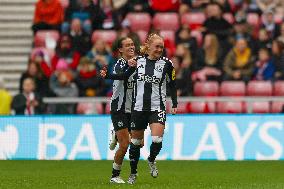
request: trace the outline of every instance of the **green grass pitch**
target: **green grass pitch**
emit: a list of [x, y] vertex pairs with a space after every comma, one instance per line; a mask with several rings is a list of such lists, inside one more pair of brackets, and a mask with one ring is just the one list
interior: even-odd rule
[[[284, 161], [158, 161], [159, 177], [155, 179], [150, 176], [146, 161], [140, 161], [139, 166], [139, 175], [136, 185], [130, 185], [126, 184], [120, 185], [110, 184], [109, 180], [111, 172], [112, 161], [0, 161], [0, 188], [3, 189], [98, 189], [103, 188], [110, 189], [114, 188], [149, 189], [284, 189]], [[125, 160], [121, 175], [126, 181], [129, 173], [129, 162]]]

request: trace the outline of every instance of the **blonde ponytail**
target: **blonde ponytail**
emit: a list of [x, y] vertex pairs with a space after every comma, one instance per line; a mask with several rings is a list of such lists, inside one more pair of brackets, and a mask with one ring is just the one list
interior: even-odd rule
[[156, 33], [153, 33], [149, 34], [144, 44], [145, 45], [140, 46], [140, 54], [143, 55], [147, 54], [148, 52], [149, 46], [151, 42], [152, 44], [153, 39], [157, 37], [159, 38], [163, 38], [161, 36]]

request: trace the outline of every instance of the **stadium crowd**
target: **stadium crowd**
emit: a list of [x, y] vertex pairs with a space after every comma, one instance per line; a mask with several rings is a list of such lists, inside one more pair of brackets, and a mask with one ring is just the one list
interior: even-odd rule
[[[246, 84], [252, 81], [268, 81], [273, 83], [279, 80], [284, 80], [284, 1], [279, 0], [130, 0], [39, 0], [36, 4], [32, 29], [34, 33], [34, 45], [26, 70], [22, 75], [20, 81], [20, 94], [15, 97], [12, 102], [12, 109], [19, 114], [48, 113], [62, 114], [79, 113], [92, 113], [96, 111], [103, 113], [110, 111], [105, 103], [100, 107], [89, 107], [85, 104], [62, 104], [54, 106], [43, 106], [41, 99], [45, 97], [83, 97], [112, 96], [112, 82], [101, 78], [98, 71], [106, 66], [110, 72], [119, 55], [117, 48], [117, 40], [122, 37], [127, 36], [131, 37], [135, 42], [136, 50], [144, 41], [148, 32], [157, 32], [165, 39], [165, 54], [170, 57], [176, 70], [176, 77], [178, 96], [187, 96], [196, 95], [195, 84], [201, 81], [217, 83], [218, 87], [226, 81], [240, 81]], [[19, 101], [36, 101], [35, 103], [25, 103], [19, 108]], [[30, 100], [25, 93], [35, 92]], [[27, 104], [31, 105], [32, 113], [27, 110]], [[93, 108], [96, 110], [88, 111]]]

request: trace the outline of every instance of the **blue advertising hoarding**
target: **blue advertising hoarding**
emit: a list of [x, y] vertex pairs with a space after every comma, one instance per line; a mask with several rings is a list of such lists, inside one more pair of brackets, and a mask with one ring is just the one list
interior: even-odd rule
[[[276, 160], [284, 159], [283, 149], [284, 145], [284, 131], [283, 127], [284, 119], [283, 115], [269, 115], [182, 115], [168, 116], [166, 128], [163, 143], [163, 147], [158, 159], [184, 160]], [[112, 124], [109, 116], [35, 116], [31, 117], [19, 116], [9, 116], [7, 117], [0, 117], [0, 159], [43, 159], [60, 160], [93, 159], [97, 160], [104, 159], [112, 159], [115, 152], [108, 149], [108, 145]], [[146, 159], [149, 153], [149, 147], [151, 143], [151, 136], [149, 128], [145, 133], [145, 147], [141, 149], [141, 158]]]

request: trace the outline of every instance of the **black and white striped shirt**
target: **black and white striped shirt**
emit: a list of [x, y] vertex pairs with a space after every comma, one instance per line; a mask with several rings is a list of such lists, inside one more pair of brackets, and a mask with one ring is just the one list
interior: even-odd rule
[[167, 82], [169, 82], [169, 85], [172, 99], [173, 107], [177, 107], [177, 94], [175, 82], [175, 71], [172, 63], [169, 59], [165, 57], [161, 57], [157, 60], [151, 60], [146, 57], [148, 56], [139, 56], [136, 58], [137, 62], [137, 66], [134, 78], [135, 80], [135, 86], [133, 100], [133, 110], [138, 111], [162, 111], [166, 110], [166, 102]]
[[[112, 112], [117, 111], [121, 111], [126, 113], [130, 113], [131, 112], [132, 102], [132, 96], [134, 85], [133, 74], [129, 76], [120, 77], [118, 76], [123, 76], [123, 75], [129, 68], [128, 64], [126, 60], [122, 58], [120, 58], [116, 63], [113, 70], [113, 74], [108, 74], [106, 78], [113, 79], [114, 79], [113, 86], [113, 94], [111, 98], [111, 105], [110, 107]], [[120, 79], [121, 80], [116, 80], [116, 79]]]

